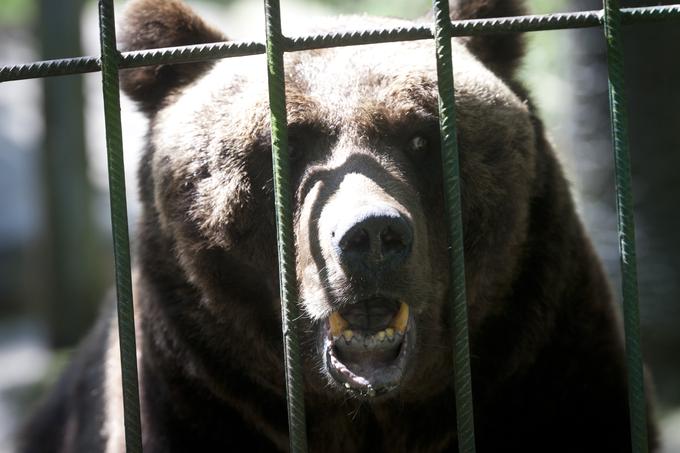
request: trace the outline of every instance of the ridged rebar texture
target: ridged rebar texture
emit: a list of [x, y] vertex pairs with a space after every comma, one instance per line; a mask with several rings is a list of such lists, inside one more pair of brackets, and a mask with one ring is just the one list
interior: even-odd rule
[[306, 421], [304, 399], [304, 385], [298, 332], [296, 324], [299, 314], [295, 266], [292, 197], [289, 161], [283, 47], [284, 38], [281, 31], [279, 0], [265, 0], [265, 7], [269, 98], [271, 117], [272, 156], [275, 199], [275, 210], [277, 230], [278, 258], [283, 340], [285, 365], [290, 449], [291, 453], [303, 453], [307, 451]]
[[40, 61], [32, 63], [0, 67], [0, 82], [65, 75], [94, 72], [101, 71], [100, 60], [95, 57], [79, 57], [74, 58], [50, 60]]
[[[603, 14], [601, 10], [579, 12], [459, 21], [452, 22], [451, 32], [453, 36], [463, 36], [502, 32], [524, 32], [589, 27], [602, 25]], [[123, 53], [119, 68], [126, 68], [149, 65], [192, 62], [265, 53], [265, 45], [257, 42], [225, 42], [128, 52]], [[359, 30], [334, 34], [313, 35], [282, 39], [282, 51], [295, 51], [322, 48], [432, 38], [432, 32], [427, 26], [415, 26], [367, 30]], [[79, 57], [0, 67], [0, 82], [15, 80], [91, 72], [95, 72], [101, 68], [96, 57]], [[628, 24], [670, 20], [680, 20], [680, 3], [675, 5], [629, 8], [621, 9], [621, 19], [623, 24]]]
[[628, 144], [627, 109], [625, 96], [623, 54], [621, 35], [621, 19], [618, 0], [604, 0], [604, 30], [607, 47], [610, 109], [614, 150], [616, 190], [616, 199], [622, 283], [622, 290], [626, 348], [632, 449], [633, 453], [646, 453], [648, 449], [648, 439], [643, 367], [640, 340], [640, 335], [635, 237], [630, 160]]
[[371, 44], [391, 42], [416, 40], [432, 38], [432, 32], [429, 26], [415, 24], [408, 27], [401, 27], [383, 28], [364, 30], [355, 30], [319, 35], [303, 36], [290, 38], [286, 40], [286, 51], [297, 51], [323, 48]]
[[116, 47], [116, 39], [113, 0], [99, 0], [99, 13], [103, 91], [111, 212], [117, 298], [117, 305], [121, 360], [125, 433], [126, 453], [142, 453], [142, 448], [135, 331], [132, 291], [124, 167], [122, 141], [118, 69], [120, 56]]
[[433, 0], [439, 103], [439, 113], [443, 180], [448, 226], [450, 283], [449, 288], [449, 302], [451, 306], [452, 323], [454, 376], [458, 444], [460, 453], [475, 453], [474, 415], [472, 397], [465, 276], [458, 149], [456, 123], [454, 81], [452, 64], [451, 29], [448, 0]]
[[214, 43], [194, 45], [126, 52], [122, 54], [121, 68], [130, 68], [151, 65], [157, 65], [171, 63], [184, 63], [195, 62], [250, 55], [265, 54], [265, 45], [257, 42], [221, 42], [219, 43]]

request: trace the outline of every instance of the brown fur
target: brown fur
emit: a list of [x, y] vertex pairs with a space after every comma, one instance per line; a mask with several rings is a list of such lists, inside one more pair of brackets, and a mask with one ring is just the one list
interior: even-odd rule
[[[300, 295], [302, 346], [310, 452], [457, 452], [450, 321], [448, 259], [439, 141], [435, 63], [432, 42], [422, 41], [296, 52], [286, 55], [286, 90], [291, 149], [296, 265]], [[150, 119], [148, 146], [139, 172], [144, 212], [139, 232], [135, 286], [138, 304], [143, 438], [146, 452], [221, 451], [286, 451], [288, 443], [281, 336], [265, 58], [258, 56], [188, 68], [167, 78], [153, 76], [159, 70], [133, 69], [122, 74], [124, 88], [146, 109]], [[607, 283], [577, 216], [562, 172], [524, 89], [511, 77], [521, 49], [520, 40], [495, 37], [453, 41], [475, 416], [478, 452], [624, 452], [630, 450], [623, 346]], [[329, 374], [320, 355], [319, 332], [330, 313], [375, 292], [409, 302], [418, 330], [413, 355], [398, 389], [374, 399], [349, 394]], [[335, 223], [359, 204], [379, 202], [398, 208], [413, 226], [413, 250], [400, 272], [366, 280], [351, 278], [335, 256], [329, 241]], [[39, 437], [49, 425], [55, 451], [78, 451], [87, 439], [98, 446], [87, 451], [113, 451], [120, 443], [119, 433], [101, 428], [114, 412], [104, 407], [118, 402], [75, 368], [28, 433]], [[129, 6], [123, 40], [134, 49], [221, 39], [176, 1], [136, 0]], [[455, 19], [520, 13], [520, 2], [481, 0], [453, 4]], [[90, 396], [74, 392], [75, 382], [92, 385], [104, 394], [82, 413], [65, 405], [68, 397], [89, 401]], [[54, 414], [67, 412], [99, 422], [95, 427], [83, 423], [66, 436]], [[407, 145], [417, 135], [428, 145], [416, 152]], [[375, 19], [350, 18], [354, 28], [375, 23]], [[111, 335], [105, 329], [92, 343], [104, 344]], [[402, 21], [379, 19], [385, 27]]]
[[[494, 33], [489, 35], [474, 36], [463, 38], [470, 50], [493, 71], [503, 78], [510, 78], [519, 64], [525, 49], [525, 45], [520, 33]], [[496, 0], [478, 0], [474, 1], [460, 0], [451, 0], [450, 7], [452, 19], [483, 19], [526, 15], [526, 9], [523, 3], [518, 1]]]
[[[137, 50], [150, 49], [225, 41], [226, 37], [206, 24], [183, 3], [177, 0], [169, 0], [162, 2], [151, 0], [143, 0], [135, 2], [135, 10], [122, 25], [122, 47], [128, 50]], [[189, 83], [213, 64], [212, 62], [194, 63], [148, 66], [131, 70], [122, 70], [121, 75], [122, 87], [132, 98], [137, 100], [141, 108], [148, 113], [158, 109], [160, 103], [172, 89]]]

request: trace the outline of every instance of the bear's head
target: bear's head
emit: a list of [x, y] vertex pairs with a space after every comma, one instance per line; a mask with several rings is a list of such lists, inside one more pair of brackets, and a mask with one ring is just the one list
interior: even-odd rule
[[[433, 40], [423, 40], [286, 53], [285, 74], [299, 306], [307, 391], [338, 399], [353, 396], [412, 399], [435, 395], [452, 385], [450, 278], [438, 115], [437, 73]], [[154, 304], [148, 311], [166, 320], [156, 333], [186, 351], [187, 367], [219, 387], [223, 376], [236, 371], [281, 394], [283, 374], [266, 60], [260, 55], [204, 63], [167, 65], [126, 70], [121, 73], [123, 87], [149, 117], [148, 145], [140, 173], [143, 208], [139, 264], [146, 289], [141, 304]], [[526, 241], [541, 133], [512, 76], [523, 47], [516, 36], [494, 35], [452, 40], [460, 166], [467, 292], [472, 340], [483, 334], [482, 321], [504, 308]], [[137, 0], [128, 8], [123, 31], [123, 49], [131, 50], [227, 40], [176, 0]], [[521, 14], [518, 1], [488, 0], [452, 3], [453, 18], [473, 18]], [[350, 17], [329, 23], [325, 31], [407, 25], [399, 20]], [[146, 331], [153, 331], [155, 319], [147, 320]]]

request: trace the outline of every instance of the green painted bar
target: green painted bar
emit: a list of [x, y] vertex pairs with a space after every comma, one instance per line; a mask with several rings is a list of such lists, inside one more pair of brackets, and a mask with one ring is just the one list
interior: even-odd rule
[[446, 208], [448, 221], [450, 286], [449, 297], [452, 312], [454, 376], [458, 441], [460, 453], [475, 453], [474, 419], [471, 382], [470, 360], [463, 243], [458, 149], [457, 142], [454, 83], [452, 66], [451, 43], [452, 32], [449, 11], [448, 0], [434, 0], [435, 37], [439, 99], [439, 110], [443, 174]]
[[631, 172], [628, 142], [627, 112], [624, 82], [623, 56], [621, 36], [621, 17], [618, 0], [604, 0], [604, 31], [606, 39], [608, 59], [610, 107], [614, 150], [616, 190], [616, 200], [622, 281], [622, 288], [626, 351], [628, 375], [632, 452], [637, 453], [646, 453], [648, 449], [648, 438], [643, 366], [640, 342], [640, 333], [634, 217], [632, 195]]
[[[467, 36], [501, 32], [528, 32], [601, 26], [602, 22], [601, 11], [592, 10], [576, 12], [501, 18], [455, 21], [453, 32], [454, 36]], [[150, 65], [193, 62], [264, 53], [264, 44], [256, 42], [225, 42], [128, 52], [124, 52], [119, 67], [126, 68]], [[322, 48], [432, 38], [431, 32], [428, 27], [414, 26], [409, 28], [391, 28], [371, 30], [358, 30], [329, 35], [314, 35], [289, 38], [285, 40], [284, 52]], [[82, 57], [43, 61], [24, 64], [0, 66], [0, 83], [9, 81], [93, 72], [100, 71], [100, 62], [96, 57]], [[625, 8], [621, 10], [623, 24], [630, 24], [680, 20], [680, 4], [671, 5]]]
[[299, 317], [295, 268], [292, 197], [289, 160], [283, 53], [283, 44], [284, 40], [281, 31], [279, 0], [265, 0], [269, 99], [271, 116], [272, 158], [273, 167], [279, 267], [279, 278], [287, 394], [290, 449], [291, 453], [303, 453], [307, 451], [306, 421], [304, 399], [304, 385], [297, 328], [295, 322]]
[[140, 414], [134, 316], [132, 292], [129, 241], [121, 126], [118, 69], [120, 57], [116, 47], [116, 39], [113, 0], [99, 0], [99, 9], [102, 75], [109, 183], [117, 297], [118, 321], [121, 358], [125, 433], [126, 453], [142, 453], [142, 448]]

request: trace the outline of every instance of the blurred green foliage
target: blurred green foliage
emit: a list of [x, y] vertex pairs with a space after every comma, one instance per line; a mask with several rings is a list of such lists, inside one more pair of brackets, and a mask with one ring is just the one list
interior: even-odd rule
[[393, 0], [389, 1], [381, 0], [313, 0], [314, 2], [329, 6], [341, 13], [355, 13], [360, 12], [369, 14], [412, 18], [420, 16], [430, 8], [431, 2], [428, 0]]
[[564, 12], [568, 2], [567, 0], [528, 0], [527, 4], [529, 8], [529, 13], [534, 14], [544, 14], [560, 12]]
[[37, 10], [37, 5], [35, 0], [0, 0], [0, 25], [19, 25], [26, 24], [36, 16]]
[[[431, 0], [393, 0], [389, 1], [381, 0], [311, 0], [312, 2], [326, 5], [331, 7], [342, 13], [346, 13], [363, 12], [369, 14], [414, 18], [421, 16], [431, 8]], [[527, 0], [527, 4], [532, 14], [541, 14], [559, 12], [566, 4], [567, 0]]]

